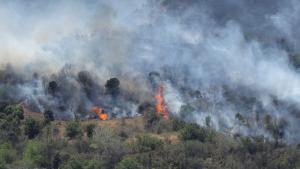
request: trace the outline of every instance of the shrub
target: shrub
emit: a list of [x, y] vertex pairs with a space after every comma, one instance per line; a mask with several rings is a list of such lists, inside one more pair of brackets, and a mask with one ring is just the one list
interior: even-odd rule
[[93, 143], [91, 146], [98, 154], [102, 156], [105, 163], [106, 168], [113, 168], [113, 167], [116, 163], [120, 161], [125, 151], [120, 137], [115, 134], [110, 128], [106, 127], [100, 127], [95, 129], [95, 133], [93, 139]]
[[243, 148], [251, 154], [255, 154], [257, 151], [257, 144], [255, 144], [255, 142], [251, 139], [253, 138], [247, 137], [241, 137], [241, 143]]
[[163, 142], [157, 138], [147, 135], [139, 135], [135, 138], [137, 139], [136, 143], [136, 147], [139, 152], [143, 152], [152, 151], [162, 146]]
[[53, 158], [52, 163], [53, 169], [58, 169], [60, 165], [62, 162], [62, 158], [60, 154], [58, 153], [56, 153]]
[[144, 125], [146, 126], [143, 126], [147, 129], [152, 129], [154, 125], [155, 126], [160, 120], [160, 118], [155, 111], [154, 108], [148, 108], [146, 112], [145, 110], [144, 119], [145, 123]]
[[35, 141], [29, 141], [25, 146], [23, 155], [23, 159], [32, 167], [42, 167], [46, 165], [47, 161], [47, 156], [45, 146], [40, 143], [41, 142]]
[[136, 159], [127, 157], [125, 158], [117, 164], [116, 169], [142, 169], [142, 166], [138, 163]]
[[186, 156], [189, 157], [206, 157], [204, 156], [208, 154], [208, 146], [206, 144], [196, 140], [190, 140], [192, 141], [187, 141], [183, 142], [185, 153]]
[[72, 121], [73, 122], [69, 122], [66, 127], [66, 136], [72, 139], [78, 136], [80, 137], [82, 134], [80, 126], [78, 122]]
[[92, 138], [94, 134], [94, 130], [96, 126], [94, 125], [96, 124], [90, 124], [86, 126], [86, 131], [88, 138]]
[[29, 137], [27, 138], [32, 139], [36, 137], [40, 132], [40, 126], [39, 122], [30, 117], [26, 119], [25, 124], [25, 134]]
[[186, 140], [200, 140], [198, 141], [204, 142], [206, 138], [208, 133], [207, 132], [205, 129], [200, 127], [196, 124], [187, 124], [180, 132], [180, 138], [185, 141]]
[[54, 116], [52, 111], [50, 110], [46, 110], [44, 113], [44, 120], [45, 124], [47, 124], [51, 122], [52, 121], [54, 121]]
[[85, 169], [99, 169], [104, 168], [103, 163], [103, 162], [96, 159], [91, 159], [93, 160], [90, 160], [84, 168]]
[[127, 132], [123, 130], [121, 130], [118, 134], [118, 136], [120, 136], [122, 140], [123, 141], [127, 139], [129, 137]]
[[160, 134], [164, 132], [172, 131], [172, 121], [167, 120], [160, 118], [154, 126], [152, 126], [151, 131], [157, 134]]
[[77, 159], [73, 158], [69, 160], [65, 163], [65, 164], [60, 167], [60, 169], [84, 169], [85, 164], [84, 164], [82, 160], [75, 158]]
[[1, 101], [0, 104], [0, 112], [4, 112], [5, 109], [9, 104], [10, 103]]
[[10, 141], [15, 144], [16, 143], [19, 141], [18, 136], [19, 136], [21, 132], [20, 127], [20, 122], [22, 118], [23, 120], [23, 114], [21, 110], [22, 109], [17, 109], [16, 107], [12, 106], [10, 106], [0, 105], [3, 112], [0, 112], [0, 141]]
[[19, 120], [25, 119], [24, 118], [23, 110], [21, 106], [10, 105], [6, 107], [4, 111], [4, 112], [6, 115], [10, 115]]
[[10, 163], [14, 160], [16, 156], [16, 152], [9, 143], [4, 143], [0, 145], [0, 164], [3, 164]]
[[178, 131], [184, 128], [185, 126], [185, 122], [184, 121], [177, 118], [173, 118], [175, 119], [172, 119], [172, 128], [174, 131]]

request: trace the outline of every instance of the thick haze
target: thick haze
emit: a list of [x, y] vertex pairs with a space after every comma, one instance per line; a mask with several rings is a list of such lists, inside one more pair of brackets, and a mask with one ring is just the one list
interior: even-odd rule
[[[195, 1], [167, 0], [163, 1], [147, 0], [109, 1], [99, 0], [79, 1], [73, 0], [57, 1], [59, 0], [45, 1], [32, 0], [26, 1], [0, 0], [0, 62], [2, 70], [16, 74], [23, 77], [21, 82], [1, 99], [14, 98], [37, 106], [39, 112], [64, 100], [68, 107], [60, 113], [80, 110], [78, 106], [85, 106], [84, 110], [100, 100], [106, 99], [101, 90], [108, 79], [115, 76], [121, 81], [121, 89], [126, 96], [117, 102], [130, 111], [131, 116], [136, 114], [136, 107], [143, 102], [152, 100], [152, 91], [148, 76], [151, 71], [158, 72], [165, 87], [165, 99], [172, 114], [180, 116], [184, 105], [194, 108], [185, 120], [191, 120], [203, 125], [207, 116], [212, 117], [212, 127], [226, 132], [270, 136], [261, 124], [266, 113], [277, 119], [283, 119], [289, 123], [285, 128], [285, 139], [291, 142], [299, 141], [300, 113], [300, 74], [291, 62], [289, 55], [298, 53], [300, 48], [300, 34], [298, 30], [300, 23], [300, 2], [296, 0], [287, 1], [277, 0], [228, 0], [224, 1], [212, 0]], [[76, 77], [77, 72], [88, 71], [95, 84], [91, 85], [99, 90], [99, 95], [92, 99], [86, 95]], [[58, 100], [48, 96], [44, 91], [45, 83], [56, 79], [64, 92]], [[243, 126], [236, 120], [236, 113], [240, 113], [250, 120], [255, 113], [260, 115], [262, 119], [249, 121], [250, 127]], [[1, 83], [1, 90], [7, 90], [7, 84]], [[39, 77], [32, 79], [33, 73], [38, 73]], [[114, 98], [108, 98], [108, 104], [113, 102]], [[115, 112], [121, 111], [117, 104]]]

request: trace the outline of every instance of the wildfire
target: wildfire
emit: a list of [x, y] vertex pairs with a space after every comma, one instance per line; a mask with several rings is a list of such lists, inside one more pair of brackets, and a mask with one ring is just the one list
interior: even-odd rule
[[169, 113], [166, 105], [164, 100], [163, 93], [163, 87], [161, 84], [158, 88], [156, 95], [155, 94], [154, 98], [156, 101], [156, 111], [157, 113], [162, 115], [164, 117], [162, 118], [169, 119]]
[[92, 107], [91, 111], [97, 114], [100, 120], [107, 120], [108, 118], [108, 114], [104, 113], [104, 110], [102, 108], [95, 106], [93, 107]]

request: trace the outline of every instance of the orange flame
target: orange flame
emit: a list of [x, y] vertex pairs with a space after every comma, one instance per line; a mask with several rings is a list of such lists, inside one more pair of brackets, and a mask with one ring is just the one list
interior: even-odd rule
[[104, 113], [104, 110], [102, 108], [95, 106], [93, 107], [92, 107], [91, 111], [97, 114], [99, 119], [102, 120], [107, 120], [108, 118], [108, 114]]
[[164, 86], [160, 85], [155, 96], [154, 97], [155, 101], [156, 99], [156, 111], [157, 113], [162, 115], [164, 117], [162, 118], [169, 119], [169, 113], [166, 105], [164, 100], [163, 93], [163, 87]]

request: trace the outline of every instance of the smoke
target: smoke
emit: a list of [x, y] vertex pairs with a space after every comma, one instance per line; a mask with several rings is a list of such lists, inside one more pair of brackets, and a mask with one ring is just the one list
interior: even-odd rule
[[[300, 6], [298, 1], [283, 2], [279, 0], [253, 1], [240, 0], [216, 1], [139, 0], [132, 0], [124, 2], [95, 0], [81, 1], [35, 1], [2, 0], [0, 4], [0, 57], [1, 73], [0, 96], [1, 100], [10, 100], [16, 102], [22, 102], [41, 112], [47, 109], [54, 109], [56, 118], [74, 118], [74, 112], [80, 112], [83, 119], [87, 118], [89, 109], [95, 104], [109, 110], [113, 117], [136, 115], [138, 105], [146, 101], [152, 101], [153, 90], [148, 77], [150, 72], [156, 71], [165, 87], [165, 99], [171, 112], [176, 116], [205, 125], [210, 117], [211, 126], [221, 131], [251, 135], [263, 135], [267, 137], [271, 135], [265, 126], [265, 116], [269, 114], [273, 117], [273, 125], [279, 128], [282, 120], [289, 122], [280, 128], [285, 132], [284, 139], [291, 143], [299, 140], [300, 135], [298, 131], [299, 125], [300, 81], [298, 69], [293, 66], [291, 54], [298, 54], [300, 35], [297, 30], [299, 24], [298, 17]], [[116, 97], [107, 95], [105, 87], [106, 80], [116, 76], [120, 81], [120, 95]], [[49, 82], [58, 83], [56, 87], [49, 92]], [[241, 114], [245, 122], [240, 117], [236, 114]]]

